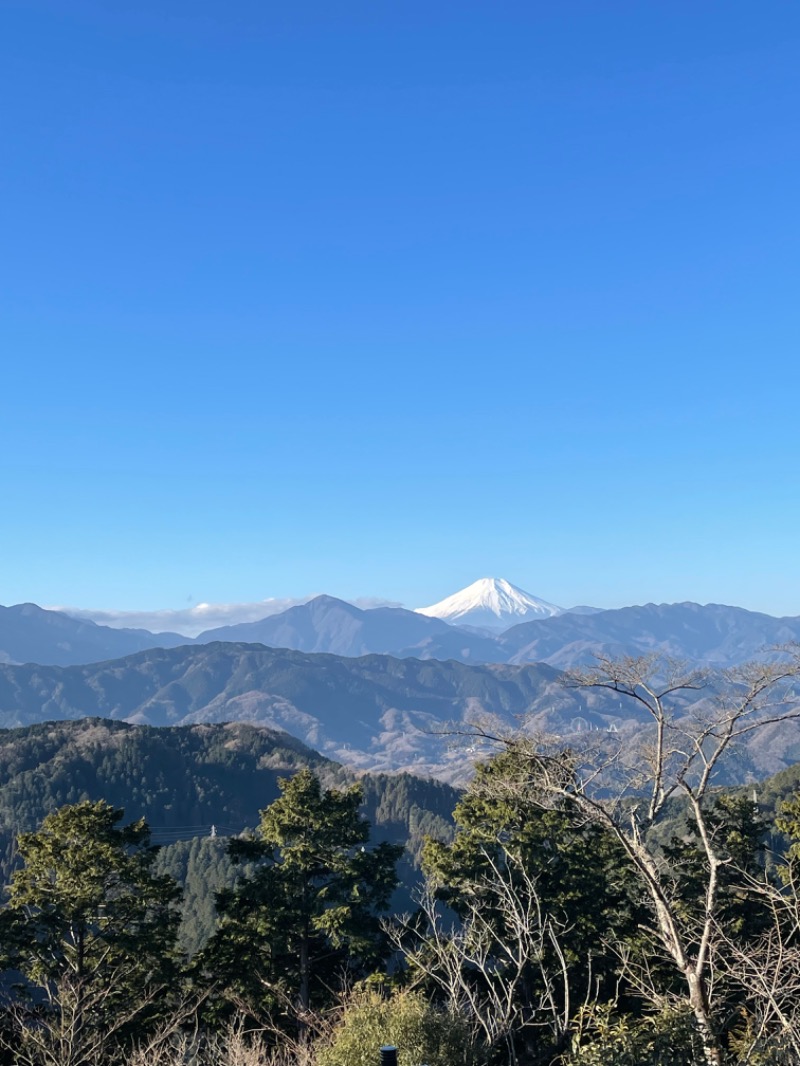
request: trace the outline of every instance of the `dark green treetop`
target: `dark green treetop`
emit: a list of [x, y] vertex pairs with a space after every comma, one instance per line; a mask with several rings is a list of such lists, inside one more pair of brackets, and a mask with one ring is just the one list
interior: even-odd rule
[[143, 820], [121, 827], [124, 812], [102, 801], [84, 802], [61, 808], [46, 817], [38, 831], [20, 834], [18, 844], [22, 865], [13, 875], [7, 907], [1, 917], [6, 966], [17, 968], [60, 1017], [71, 1019], [72, 1041], [77, 1046], [94, 1032], [136, 1035], [166, 1008], [177, 983], [174, 947], [179, 918], [176, 906], [179, 892], [172, 878], [153, 874], [156, 849], [149, 844], [150, 830]]
[[222, 922], [199, 962], [206, 975], [224, 983], [229, 1000], [247, 1003], [254, 1012], [285, 1009], [303, 1012], [322, 1002], [349, 977], [360, 976], [379, 965], [384, 945], [378, 915], [387, 906], [397, 882], [395, 867], [403, 847], [384, 843], [368, 849], [369, 822], [358, 814], [362, 796], [360, 786], [325, 791], [311, 770], [302, 770], [291, 779], [280, 781], [281, 796], [262, 812], [256, 838], [233, 840], [230, 850], [232, 858], [256, 864], [255, 872], [217, 898]]

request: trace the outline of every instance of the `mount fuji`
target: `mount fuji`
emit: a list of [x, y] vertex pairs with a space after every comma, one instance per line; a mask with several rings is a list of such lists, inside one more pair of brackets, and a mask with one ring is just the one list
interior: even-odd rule
[[442, 620], [452, 625], [469, 626], [494, 630], [502, 630], [523, 622], [550, 618], [564, 613], [564, 609], [534, 596], [503, 579], [489, 577], [480, 579], [474, 583], [433, 605], [416, 609], [416, 613]]

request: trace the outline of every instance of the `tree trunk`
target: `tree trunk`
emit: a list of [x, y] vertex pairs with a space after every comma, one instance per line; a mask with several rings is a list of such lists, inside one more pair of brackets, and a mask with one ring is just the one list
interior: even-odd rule
[[310, 1005], [309, 954], [309, 939], [308, 935], [304, 935], [301, 940], [300, 947], [300, 975], [299, 1004], [302, 1012], [308, 1012]]
[[85, 957], [86, 947], [86, 926], [82, 923], [78, 931], [77, 946], [76, 975], [76, 986], [75, 990], [76, 996], [72, 1043], [76, 1052], [78, 1061], [82, 1056], [84, 1037], [85, 989], [86, 973]]
[[709, 1066], [722, 1066], [722, 1051], [713, 1026], [705, 981], [695, 970], [687, 970], [685, 976], [689, 990], [689, 1001], [697, 1024], [698, 1030], [703, 1046], [704, 1056]]

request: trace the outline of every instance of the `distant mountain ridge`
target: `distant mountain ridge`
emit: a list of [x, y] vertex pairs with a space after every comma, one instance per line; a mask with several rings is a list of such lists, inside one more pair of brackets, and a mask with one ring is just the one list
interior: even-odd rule
[[540, 661], [559, 668], [588, 663], [597, 654], [643, 654], [654, 652], [716, 666], [730, 666], [758, 655], [765, 646], [800, 640], [800, 617], [779, 618], [741, 608], [712, 604], [649, 604], [602, 611], [582, 609], [522, 622], [503, 631], [451, 624], [442, 619], [395, 607], [362, 608], [328, 596], [321, 596], [259, 621], [207, 630], [194, 640], [176, 633], [150, 633], [145, 630], [113, 629], [28, 603], [0, 609], [0, 662], [69, 666], [114, 659], [150, 648], [202, 644], [220, 640], [257, 643], [303, 651], [354, 656], [373, 654], [479, 663], [521, 664]]
[[[0, 665], [0, 728], [94, 716], [154, 726], [189, 725], [237, 721], [282, 729], [329, 757], [361, 770], [373, 772], [403, 770], [459, 783], [482, 750], [474, 738], [454, 743], [453, 729], [470, 735], [472, 723], [481, 722], [501, 731], [517, 729], [523, 721], [532, 732], [565, 738], [588, 730], [619, 735], [614, 744], [638, 733], [649, 720], [636, 704], [603, 690], [577, 690], [563, 685], [560, 672], [548, 665], [473, 664], [373, 655], [356, 658], [267, 648], [260, 644], [215, 643], [166, 649], [151, 649], [119, 660], [73, 667]], [[800, 759], [800, 729], [797, 723], [761, 729], [734, 755], [730, 780], [746, 780], [772, 773]], [[688, 712], [692, 701], [707, 698], [706, 692], [680, 701]]]
[[505, 662], [514, 663], [541, 661], [559, 668], [590, 663], [596, 654], [657, 654], [716, 667], [731, 666], [755, 657], [771, 646], [800, 640], [800, 617], [778, 618], [740, 608], [714, 604], [702, 605], [686, 602], [675, 604], [649, 604], [586, 615], [569, 612], [544, 622], [527, 622], [509, 629], [499, 637]]
[[45, 609], [33, 603], [25, 603], [6, 607], [0, 606], [0, 662], [24, 663], [39, 662], [64, 666], [116, 658], [155, 646], [174, 647], [187, 642], [187, 638], [175, 633], [154, 634], [144, 630], [111, 628], [86, 620], [78, 619], [59, 611]]
[[492, 716], [505, 727], [515, 726], [521, 716], [534, 717], [540, 729], [567, 733], [577, 726], [604, 729], [619, 719], [616, 701], [601, 693], [580, 693], [562, 687], [559, 672], [545, 665], [517, 666], [468, 664], [373, 655], [357, 658], [271, 649], [257, 644], [214, 643], [167, 649], [153, 649], [115, 661], [71, 667], [0, 665], [0, 727], [11, 728], [47, 721], [96, 716], [145, 725], [163, 726], [240, 721], [285, 730], [327, 756], [364, 770], [400, 770], [458, 779], [474, 757], [452, 746], [442, 735], [448, 724]]
[[[429, 618], [403, 608], [383, 607], [365, 610], [329, 596], [321, 596], [258, 622], [213, 629], [200, 634], [196, 639], [199, 644], [214, 641], [236, 641], [257, 642], [273, 647], [284, 647], [305, 652], [320, 652], [350, 656], [373, 654], [389, 654], [402, 657], [449, 658], [471, 661], [492, 661], [496, 648], [491, 637], [462, 630], [436, 618]], [[436, 655], [430, 653], [430, 648], [436, 648]]]
[[591, 663], [597, 654], [659, 654], [718, 667], [735, 665], [761, 654], [769, 646], [800, 640], [800, 617], [780, 618], [725, 605], [673, 604], [649, 604], [602, 611], [571, 611], [523, 622], [501, 632], [448, 624], [443, 620], [393, 607], [363, 610], [330, 597], [321, 597], [259, 622], [209, 631], [196, 638], [201, 643], [217, 640], [243, 640], [304, 651], [351, 655], [375, 654], [476, 663], [504, 663], [514, 665], [542, 662], [560, 669]]

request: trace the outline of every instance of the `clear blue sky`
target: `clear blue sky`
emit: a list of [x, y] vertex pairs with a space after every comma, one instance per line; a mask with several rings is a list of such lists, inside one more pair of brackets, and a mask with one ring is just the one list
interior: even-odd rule
[[432, 601], [483, 575], [503, 576], [560, 605], [696, 599], [800, 615], [798, 444], [800, 305], [800, 4], [663, 0], [523, 2], [352, 2], [5, 0], [0, 15], [3, 162], [0, 171], [2, 414], [0, 421], [0, 602], [34, 601], [88, 607], [146, 608], [306, 594], [381, 595], [415, 605]]

